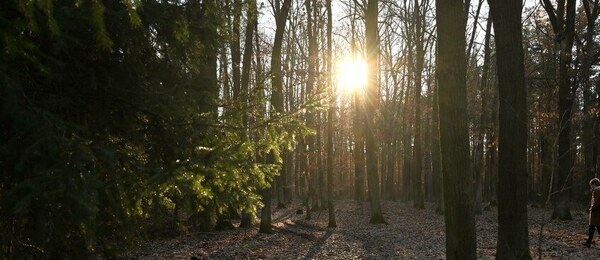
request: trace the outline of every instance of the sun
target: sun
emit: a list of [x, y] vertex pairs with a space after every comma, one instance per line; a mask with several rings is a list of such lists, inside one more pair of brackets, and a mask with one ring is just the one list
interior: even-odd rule
[[338, 87], [344, 92], [348, 93], [352, 93], [363, 89], [367, 82], [367, 72], [368, 68], [366, 63], [363, 59], [357, 58], [346, 57], [338, 61], [337, 66], [337, 81]]

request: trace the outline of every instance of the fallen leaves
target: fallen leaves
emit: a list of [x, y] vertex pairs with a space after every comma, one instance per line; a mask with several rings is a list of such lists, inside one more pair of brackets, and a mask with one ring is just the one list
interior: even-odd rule
[[[369, 225], [368, 207], [352, 201], [337, 201], [336, 213], [338, 228], [327, 228], [327, 211], [314, 213], [311, 220], [305, 220], [305, 215], [295, 215], [296, 206], [274, 211], [274, 234], [259, 234], [256, 229], [240, 229], [232, 231], [203, 233], [196, 233], [171, 239], [150, 241], [142, 250], [131, 255], [135, 258], [154, 259], [189, 259], [194, 256], [203, 259], [337, 259], [388, 259], [392, 258], [445, 259], [445, 239], [443, 215], [436, 214], [432, 203], [423, 210], [413, 209], [412, 203], [392, 202], [384, 202], [382, 206], [389, 225]], [[550, 220], [550, 209], [534, 208], [528, 208], [531, 252], [534, 259], [543, 258], [593, 259], [600, 255], [600, 244], [595, 244], [590, 248], [585, 248], [580, 244], [586, 237], [587, 215], [579, 213], [573, 214], [573, 221], [558, 221]], [[496, 209], [492, 208], [477, 217], [477, 233], [478, 259], [495, 259], [495, 251], [497, 230]], [[541, 224], [544, 231], [540, 234]]]

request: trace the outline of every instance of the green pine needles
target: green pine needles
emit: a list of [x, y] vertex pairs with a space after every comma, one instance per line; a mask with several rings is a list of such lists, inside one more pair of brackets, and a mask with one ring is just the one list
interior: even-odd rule
[[[224, 41], [217, 31], [224, 24], [223, 13], [206, 1], [179, 4], [168, 1], [52, 1], [0, 0], [0, 256], [11, 259], [36, 258], [88, 258], [94, 256], [115, 257], [137, 245], [146, 237], [171, 232], [184, 232], [190, 228], [213, 229], [220, 218], [231, 218], [233, 213], [243, 211], [255, 216], [260, 203], [259, 190], [268, 186], [281, 164], [281, 148], [292, 148], [297, 138], [310, 133], [298, 116], [298, 112], [281, 114], [276, 117], [264, 118], [266, 97], [256, 82], [253, 91], [226, 102], [220, 97], [217, 77], [216, 54]], [[264, 157], [272, 151], [278, 159], [276, 164], [265, 164]], [[239, 115], [248, 115], [243, 121]]]

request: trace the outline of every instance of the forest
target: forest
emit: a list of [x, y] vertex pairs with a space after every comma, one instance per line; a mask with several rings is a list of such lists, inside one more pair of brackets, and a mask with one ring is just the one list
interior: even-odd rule
[[[572, 257], [597, 257], [599, 249], [580, 247], [586, 236], [591, 192], [588, 181], [600, 175], [600, 29], [596, 28], [600, 7], [598, 0], [149, 0], [1, 0], [0, 11], [0, 259], [148, 258], [357, 258], [518, 259]], [[174, 251], [192, 248], [182, 253], [156, 253], [155, 242], [164, 246], [166, 240]]]

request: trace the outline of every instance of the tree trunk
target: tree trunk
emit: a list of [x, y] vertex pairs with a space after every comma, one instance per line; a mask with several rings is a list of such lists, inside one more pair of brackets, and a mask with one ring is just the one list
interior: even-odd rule
[[[412, 141], [413, 127], [412, 116], [409, 108], [415, 105], [410, 103], [411, 101], [410, 97], [413, 90], [412, 85], [413, 83], [411, 75], [415, 74], [415, 66], [405, 66], [405, 72], [408, 76], [404, 78], [405, 86], [404, 101], [402, 105], [402, 125], [401, 127], [403, 139], [403, 153], [402, 188], [403, 186], [402, 196], [404, 201], [409, 201], [414, 199], [415, 191], [414, 174], [413, 148]], [[409, 33], [406, 40], [407, 52], [407, 62], [413, 63], [414, 57], [414, 52], [412, 48], [414, 40], [414, 33]], [[412, 26], [408, 19], [404, 26], [411, 28]], [[407, 10], [407, 16], [410, 15]]]
[[[318, 50], [317, 49], [317, 34], [314, 28], [315, 13], [314, 9], [316, 9], [314, 0], [307, 0], [305, 3], [307, 18], [308, 55], [308, 72], [306, 84], [306, 94], [310, 100], [310, 98], [315, 95], [315, 84], [317, 77]], [[314, 210], [319, 210], [319, 197], [320, 193], [318, 183], [319, 172], [320, 170], [317, 157], [318, 145], [318, 137], [313, 135], [307, 138], [308, 149], [307, 151], [309, 160], [307, 173], [310, 190], [309, 195], [311, 204], [307, 204], [307, 207], [312, 207], [311, 211]], [[307, 116], [307, 126], [314, 129], [319, 133], [315, 112], [308, 111]]]
[[414, 187], [411, 176], [412, 174], [413, 163], [411, 159], [412, 151], [411, 139], [412, 123], [410, 113], [409, 114], [410, 109], [408, 109], [410, 100], [410, 84], [408, 79], [405, 89], [403, 106], [402, 115], [402, 124], [401, 129], [403, 153], [402, 159], [403, 163], [402, 168], [402, 201], [411, 201], [413, 193], [412, 191]]
[[363, 117], [366, 123], [364, 125], [366, 143], [367, 175], [368, 179], [369, 195], [371, 202], [371, 213], [370, 224], [381, 224], [386, 222], [383, 216], [380, 203], [378, 167], [378, 161], [377, 157], [378, 149], [378, 145], [375, 136], [375, 125], [373, 115], [377, 114], [378, 92], [378, 62], [379, 46], [377, 22], [378, 12], [378, 0], [368, 0], [366, 12], [366, 47], [367, 65], [370, 69], [367, 73], [367, 85], [365, 88], [365, 107]]
[[480, 121], [479, 133], [475, 155], [476, 155], [476, 165], [474, 174], [476, 183], [475, 188], [476, 195], [475, 206], [476, 211], [478, 214], [482, 212], [483, 205], [483, 198], [484, 180], [486, 172], [485, 141], [486, 132], [488, 123], [487, 118], [487, 101], [490, 95], [486, 95], [487, 84], [489, 75], [490, 52], [491, 52], [490, 44], [492, 20], [490, 17], [486, 23], [486, 32], [484, 43], [484, 61], [482, 69], [482, 75], [479, 87], [479, 93], [481, 98]]
[[326, 82], [330, 92], [328, 113], [327, 134], [327, 202], [329, 215], [328, 223], [328, 227], [332, 228], [336, 227], [335, 212], [333, 201], [333, 172], [334, 162], [333, 124], [335, 112], [335, 95], [332, 78], [332, 25], [332, 19], [331, 0], [326, 0], [327, 18], [327, 73], [325, 73], [327, 78]]
[[489, 0], [491, 14], [496, 35], [495, 39], [497, 51], [496, 55], [499, 86], [499, 105], [498, 196], [498, 222], [497, 259], [531, 259], [528, 240], [527, 205], [527, 118], [524, 58], [522, 40], [521, 22], [522, 0]]
[[473, 195], [472, 188], [473, 178], [470, 172], [469, 147], [468, 133], [466, 85], [465, 27], [463, 0], [437, 0], [436, 13], [438, 42], [437, 75], [439, 87], [439, 107], [441, 155], [444, 188], [445, 210], [446, 244], [446, 259], [476, 259], [476, 240], [475, 217], [473, 206]]
[[590, 1], [582, 1], [586, 17], [587, 23], [586, 32], [584, 36], [585, 40], [585, 44], [583, 48], [583, 53], [582, 64], [580, 68], [580, 79], [583, 90], [583, 109], [584, 119], [582, 132], [585, 174], [588, 179], [594, 178], [596, 174], [596, 157], [594, 151], [597, 141], [594, 135], [594, 125], [597, 120], [595, 115], [593, 115], [592, 108], [597, 106], [597, 101], [593, 92], [592, 82], [590, 78], [592, 74], [592, 67], [598, 60], [598, 50], [594, 50], [595, 41], [594, 41], [596, 22], [599, 14], [598, 10], [600, 1], [594, 0], [590, 9]]
[[415, 81], [415, 98], [414, 102], [415, 110], [414, 140], [413, 157], [414, 163], [413, 172], [414, 180], [413, 178], [414, 189], [414, 207], [418, 209], [425, 209], [423, 188], [422, 159], [421, 120], [421, 107], [422, 75], [425, 54], [424, 47], [424, 35], [425, 31], [424, 24], [424, 14], [421, 14], [421, 9], [424, 8], [426, 2], [423, 0], [420, 7], [418, 0], [415, 0], [414, 9], [415, 21], [416, 23], [415, 28], [416, 34], [415, 38], [416, 56]]
[[[396, 159], [396, 147], [397, 143], [395, 134], [390, 134], [390, 142], [387, 147], [387, 154], [385, 155], [387, 160], [386, 163], [387, 163], [386, 170], [387, 171], [385, 184], [386, 188], [386, 199], [394, 201], [396, 200], [396, 173], [395, 167]], [[392, 127], [387, 131], [395, 131]]]
[[[261, 194], [262, 198], [262, 202], [264, 205], [261, 211], [261, 218], [259, 230], [260, 233], [271, 233], [272, 231], [272, 217], [271, 215], [272, 211], [271, 206], [272, 198], [271, 191], [271, 187], [262, 190]], [[268, 161], [269, 160], [274, 160], [273, 155], [269, 155]]]
[[361, 100], [355, 92], [354, 94], [354, 105], [355, 109], [354, 124], [354, 147], [353, 151], [354, 163], [355, 180], [354, 187], [354, 197], [356, 201], [361, 202], [365, 200], [365, 167], [364, 144], [364, 134], [362, 130], [364, 128], [363, 123], [364, 123], [361, 119], [363, 113], [363, 109], [361, 105]]
[[551, 157], [551, 150], [546, 139], [546, 134], [542, 131], [539, 136], [538, 140], [540, 148], [539, 147], [540, 152], [541, 174], [541, 183], [540, 187], [541, 191], [542, 208], [546, 206], [546, 201], [549, 201], [549, 192], [553, 186], [551, 181], [552, 179], [552, 169], [553, 165]]
[[[479, 0], [473, 21], [473, 25], [466, 53], [467, 57], [467, 64], [471, 64], [472, 53], [474, 42], [475, 44], [476, 33], [478, 26], [479, 15], [480, 15], [484, 0]], [[468, 12], [467, 14], [467, 20], [468, 18]], [[488, 17], [488, 21], [490, 20]]]
[[432, 148], [432, 164], [434, 195], [437, 199], [436, 213], [444, 213], [443, 186], [442, 180], [443, 182], [441, 167], [441, 155], [439, 135], [439, 122], [438, 89], [436, 88], [433, 92], [432, 102], [431, 106], [433, 107], [432, 112], [432, 129], [433, 127], [431, 138]]
[[[271, 103], [273, 107], [273, 115], [284, 112], [283, 101], [283, 85], [281, 69], [281, 53], [283, 37], [288, 14], [291, 6], [292, 0], [285, 0], [280, 10], [277, 10], [276, 17], [276, 29], [271, 60], [271, 67], [272, 89]], [[263, 193], [263, 200], [264, 206], [261, 215], [261, 220], [259, 232], [264, 233], [268, 233], [272, 232], [271, 221], [271, 195], [270, 188]], [[275, 156], [271, 153], [268, 157], [268, 163], [275, 163]]]
[[231, 53], [232, 69], [232, 81], [233, 79], [232, 97], [237, 100], [240, 96], [241, 90], [241, 81], [240, 68], [241, 60], [240, 27], [242, 1], [233, 1], [233, 13], [232, 32], [230, 44]]
[[[219, 95], [219, 85], [217, 79], [217, 62], [218, 44], [212, 40], [207, 40], [205, 44], [206, 51], [202, 53], [200, 62], [199, 60], [199, 81], [203, 84], [201, 89], [206, 89], [206, 95], [202, 95], [203, 99], [198, 101], [198, 104], [202, 104], [200, 108], [200, 112], [205, 113], [210, 113], [210, 119], [216, 121], [218, 110], [217, 102]], [[201, 34], [212, 35], [216, 35], [217, 22], [215, 8], [216, 2], [213, 0], [202, 2], [202, 10], [203, 16], [207, 17], [207, 21], [211, 21], [211, 26], [207, 26], [201, 29]]]
[[[326, 192], [325, 175], [325, 168], [323, 162], [323, 153], [322, 136], [323, 132], [320, 123], [317, 127], [317, 150], [316, 148], [317, 156], [317, 165], [318, 171], [317, 169], [318, 178], [315, 186], [316, 190], [316, 194], [314, 208], [319, 211], [325, 210], [325, 203], [326, 199], [325, 196]], [[318, 112], [317, 122], [322, 122], [322, 113]]]
[[[254, 29], [257, 23], [257, 11], [256, 0], [249, 0], [247, 15], [248, 19], [246, 27], [243, 58], [242, 63], [241, 88], [243, 102], [243, 106], [248, 106], [248, 98], [250, 82], [250, 77], [253, 48], [253, 39]], [[243, 210], [242, 215], [242, 219], [240, 225], [241, 228], [250, 228], [252, 225], [252, 216]], [[249, 138], [249, 134], [248, 130], [249, 126], [249, 118], [246, 112], [243, 117], [244, 138]]]
[[554, 199], [553, 219], [568, 220], [572, 219], [569, 206], [572, 180], [572, 171], [573, 163], [571, 147], [571, 118], [574, 94], [576, 89], [576, 85], [571, 86], [572, 82], [571, 77], [572, 50], [574, 37], [575, 18], [576, 0], [557, 0], [557, 9], [554, 8], [550, 0], [542, 0], [542, 4], [548, 15], [554, 32], [556, 36], [556, 40], [560, 46], [559, 71], [559, 124], [558, 147], [558, 173], [554, 188], [556, 195]]

